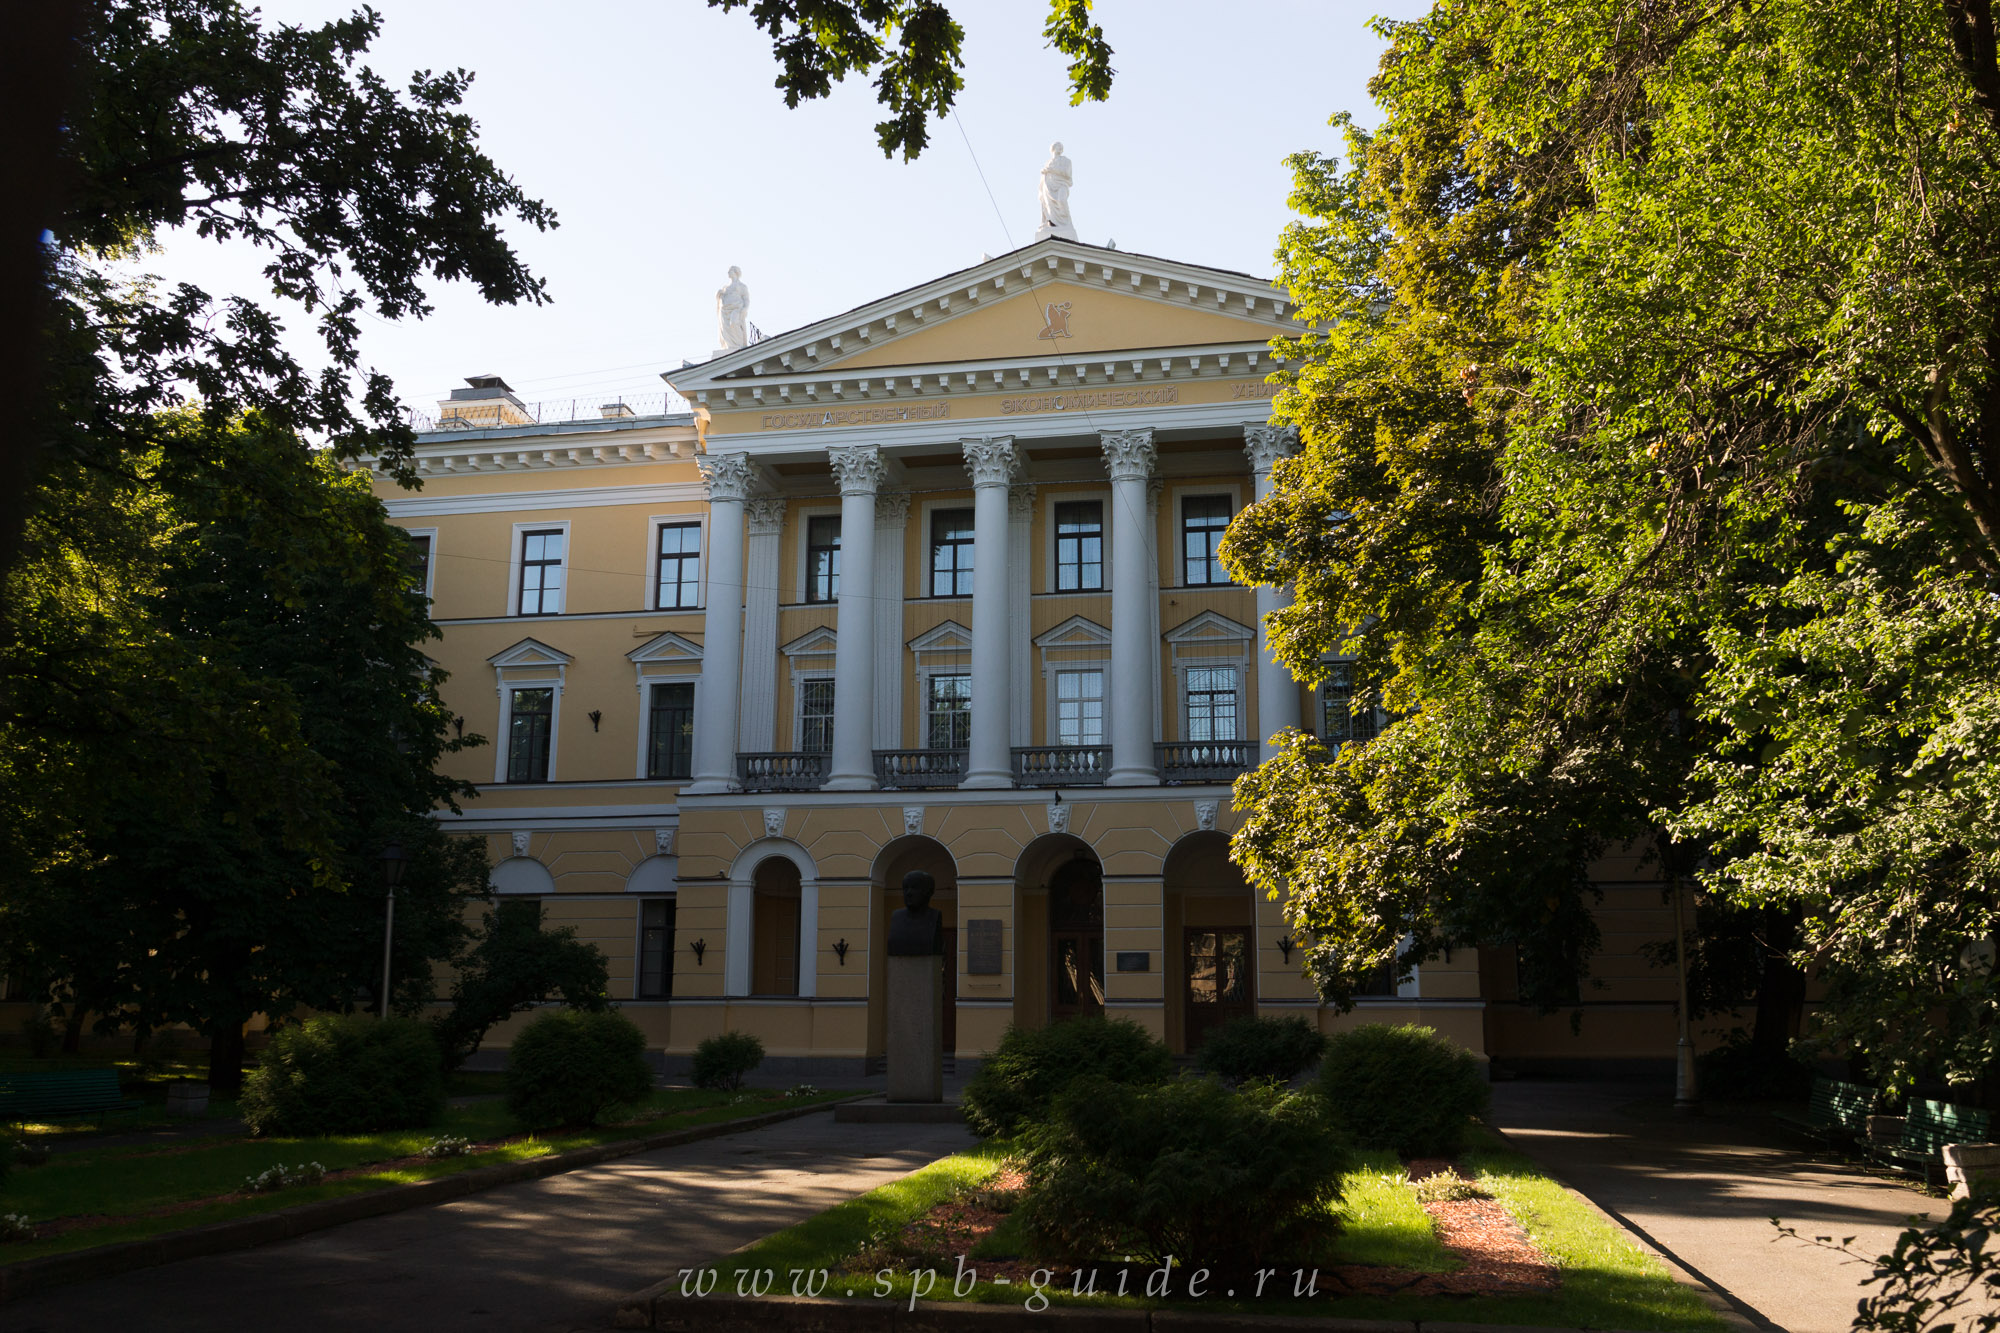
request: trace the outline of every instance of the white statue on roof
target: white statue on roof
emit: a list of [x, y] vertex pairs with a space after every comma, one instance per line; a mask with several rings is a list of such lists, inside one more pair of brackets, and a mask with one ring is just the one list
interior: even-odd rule
[[1072, 178], [1071, 161], [1064, 155], [1061, 141], [1051, 144], [1051, 157], [1041, 170], [1039, 191], [1040, 224], [1035, 234], [1035, 240], [1057, 237], [1073, 240], [1079, 239], [1071, 218], [1069, 200]]
[[733, 265], [728, 271], [730, 283], [716, 293], [718, 322], [719, 352], [738, 350], [749, 344], [747, 312], [749, 303], [749, 293], [741, 278], [741, 269]]

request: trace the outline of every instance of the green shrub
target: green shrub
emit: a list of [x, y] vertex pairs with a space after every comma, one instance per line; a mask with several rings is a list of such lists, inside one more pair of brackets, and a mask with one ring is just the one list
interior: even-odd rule
[[761, 1041], [753, 1034], [731, 1031], [707, 1038], [697, 1045], [692, 1061], [692, 1077], [696, 1087], [729, 1090], [740, 1088], [744, 1076], [760, 1065], [765, 1053]]
[[1047, 1115], [1055, 1098], [1074, 1080], [1087, 1074], [1120, 1084], [1150, 1085], [1167, 1081], [1176, 1070], [1167, 1048], [1131, 1021], [1085, 1017], [1060, 1021], [1039, 1029], [1010, 1027], [993, 1053], [965, 1085], [961, 1098], [967, 1122], [981, 1137], [1010, 1136]]
[[254, 1134], [311, 1137], [417, 1127], [431, 1123], [443, 1113], [445, 1102], [441, 1057], [427, 1025], [411, 1019], [351, 1016], [320, 1016], [272, 1032], [257, 1067], [246, 1078], [240, 1102], [240, 1113]]
[[547, 1011], [527, 1025], [511, 1045], [506, 1073], [507, 1106], [529, 1128], [590, 1125], [608, 1106], [645, 1100], [653, 1088], [653, 1073], [644, 1058], [645, 1038], [639, 1028], [620, 1013], [566, 1009]]
[[1287, 1084], [1319, 1062], [1325, 1051], [1327, 1038], [1305, 1019], [1297, 1016], [1275, 1019], [1251, 1016], [1234, 1020], [1211, 1032], [1198, 1050], [1195, 1061], [1201, 1068], [1237, 1085], [1257, 1078]]
[[1338, 1228], [1339, 1184], [1350, 1154], [1330, 1125], [1323, 1099], [1261, 1083], [1233, 1093], [1215, 1080], [1189, 1078], [1145, 1088], [1089, 1078], [1073, 1083], [1055, 1102], [1048, 1118], [1023, 1134], [1030, 1185], [1020, 1211], [1032, 1246], [1047, 1257], [1078, 1263], [1130, 1254], [1157, 1263], [1172, 1255], [1188, 1265], [1246, 1269], [1273, 1262], [1316, 1262]]
[[1333, 1037], [1320, 1067], [1319, 1084], [1336, 1125], [1359, 1147], [1389, 1149], [1406, 1156], [1454, 1156], [1462, 1150], [1472, 1121], [1490, 1108], [1491, 1088], [1479, 1061], [1469, 1052], [1426, 1026], [1369, 1024]]

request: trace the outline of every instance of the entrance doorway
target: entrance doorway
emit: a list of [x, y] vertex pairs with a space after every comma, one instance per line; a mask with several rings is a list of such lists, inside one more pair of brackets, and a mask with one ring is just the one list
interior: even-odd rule
[[1096, 861], [1078, 858], [1062, 866], [1050, 880], [1049, 911], [1051, 946], [1051, 1021], [1103, 1013], [1105, 997], [1102, 871]]
[[1187, 1052], [1197, 1051], [1212, 1029], [1253, 1012], [1249, 970], [1250, 946], [1247, 930], [1186, 928], [1184, 934], [1183, 1028]]

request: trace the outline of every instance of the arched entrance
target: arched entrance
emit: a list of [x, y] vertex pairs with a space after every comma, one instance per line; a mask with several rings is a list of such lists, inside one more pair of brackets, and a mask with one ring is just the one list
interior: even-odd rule
[[1254, 932], [1256, 899], [1238, 867], [1228, 858], [1228, 838], [1220, 832], [1196, 832], [1182, 837], [1170, 850], [1162, 869], [1163, 910], [1166, 941], [1167, 1037], [1170, 1050], [1192, 1054], [1210, 1031], [1226, 1022], [1256, 1013]]
[[1103, 1013], [1105, 996], [1103, 869], [1094, 851], [1082, 840], [1066, 834], [1050, 834], [1036, 839], [1023, 850], [1016, 867], [1017, 968], [1014, 1022], [1023, 1026], [1041, 1026], [1064, 1018]]
[[938, 888], [931, 905], [941, 912], [945, 944], [941, 966], [945, 985], [941, 1045], [947, 1058], [956, 1050], [957, 948], [957, 872], [954, 859], [940, 842], [924, 835], [909, 835], [892, 840], [879, 851], [872, 868], [871, 916], [869, 925], [868, 1056], [879, 1057], [886, 1053], [887, 937], [891, 913], [903, 905], [901, 886], [904, 875], [918, 869], [931, 874]]

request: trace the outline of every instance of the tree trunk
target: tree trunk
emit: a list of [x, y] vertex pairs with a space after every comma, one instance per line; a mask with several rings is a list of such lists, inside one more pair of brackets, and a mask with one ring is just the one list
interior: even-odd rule
[[61, 1047], [61, 1052], [66, 1055], [77, 1055], [80, 1051], [80, 1041], [85, 1017], [82, 1003], [72, 999], [66, 1019]]
[[223, 1024], [212, 1034], [209, 1056], [209, 1081], [211, 1097], [218, 1099], [232, 1099], [240, 1094], [243, 1079], [242, 1066], [245, 1050], [245, 1044], [242, 1024]]

